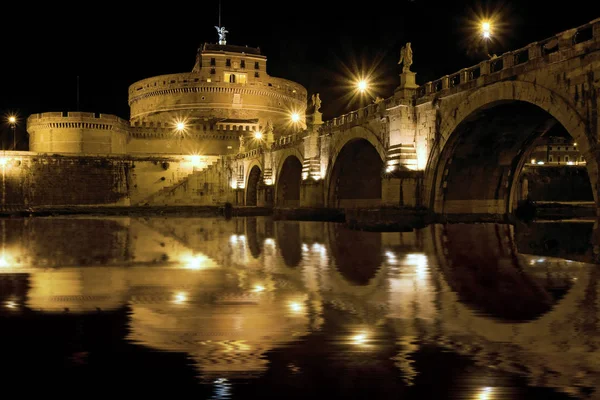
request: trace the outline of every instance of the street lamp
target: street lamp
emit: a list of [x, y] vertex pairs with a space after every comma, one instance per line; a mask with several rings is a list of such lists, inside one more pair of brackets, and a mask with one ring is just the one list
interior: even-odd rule
[[254, 137], [255, 139], [260, 141], [263, 137], [263, 133], [261, 131], [258, 131], [254, 132]]
[[299, 113], [295, 112], [294, 111], [291, 115], [291, 118], [292, 122], [297, 123], [300, 121], [300, 117]]
[[12, 115], [11, 114], [8, 118], [8, 122], [11, 126], [12, 131], [13, 135], [13, 150], [16, 150], [16, 126], [17, 120], [16, 116]]
[[481, 33], [484, 39], [490, 39], [491, 37], [491, 23], [488, 21], [482, 21], [481, 24]]
[[368, 90], [369, 86], [368, 82], [364, 79], [362, 79], [357, 82], [357, 88], [360, 93], [364, 93]]

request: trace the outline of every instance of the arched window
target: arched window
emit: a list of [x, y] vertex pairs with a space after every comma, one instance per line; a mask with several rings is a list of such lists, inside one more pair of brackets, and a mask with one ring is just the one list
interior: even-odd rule
[[569, 160], [569, 156], [567, 156], [569, 155], [565, 156], [565, 162], [568, 162]]

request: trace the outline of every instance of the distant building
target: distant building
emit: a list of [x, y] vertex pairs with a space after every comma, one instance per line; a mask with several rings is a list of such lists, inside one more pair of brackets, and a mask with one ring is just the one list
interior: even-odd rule
[[[93, 154], [166, 155], [189, 154], [215, 156], [238, 153], [239, 149], [254, 147], [253, 137], [257, 131], [262, 132], [272, 127], [273, 134], [267, 139], [274, 140], [306, 127], [305, 114], [307, 99], [307, 90], [299, 84], [285, 79], [270, 77], [267, 72], [267, 59], [257, 48], [220, 44], [204, 44], [198, 51], [195, 64], [191, 72], [156, 76], [133, 83], [129, 88], [130, 121], [111, 115], [82, 112], [52, 112], [31, 115], [26, 122], [30, 138], [30, 151], [57, 154]], [[296, 120], [292, 122], [293, 113]]]
[[526, 164], [529, 165], [551, 165], [553, 166], [562, 165], [568, 166], [583, 165], [587, 164], [584, 158], [578, 150], [577, 143], [570, 138], [558, 137], [542, 137], [538, 142]]

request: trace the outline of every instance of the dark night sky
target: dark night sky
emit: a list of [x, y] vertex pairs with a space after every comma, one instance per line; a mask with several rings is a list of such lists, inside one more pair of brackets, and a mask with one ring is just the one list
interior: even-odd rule
[[[398, 84], [399, 50], [405, 42], [411, 41], [415, 59], [411, 69], [417, 73], [417, 84], [432, 80], [482, 61], [486, 54], [476, 44], [476, 33], [469, 29], [477, 14], [497, 12], [500, 26], [489, 52], [499, 54], [586, 23], [600, 16], [600, 0], [547, 1], [517, 0], [500, 2], [411, 0], [347, 2], [255, 2], [223, 0], [222, 24], [230, 31], [227, 37], [229, 44], [258, 46], [268, 58], [268, 71], [270, 75], [293, 80], [305, 86], [310, 93], [320, 92], [326, 119], [358, 107], [358, 100], [351, 101], [344, 95], [350, 91], [344, 80], [350, 70], [372, 69], [379, 85], [377, 95], [389, 97]], [[204, 1], [192, 3], [146, 3], [134, 12], [126, 3], [88, 3], [80, 7], [52, 3], [34, 7], [26, 1], [4, 6], [0, 35], [2, 43], [0, 59], [0, 116], [16, 110], [21, 119], [20, 131], [24, 131], [26, 117], [33, 112], [76, 110], [76, 76], [80, 76], [80, 110], [115, 114], [128, 119], [127, 87], [138, 80], [157, 75], [191, 71], [199, 44], [217, 41], [214, 25], [218, 25], [218, 1]], [[11, 133], [3, 123], [0, 130], [3, 137]]]

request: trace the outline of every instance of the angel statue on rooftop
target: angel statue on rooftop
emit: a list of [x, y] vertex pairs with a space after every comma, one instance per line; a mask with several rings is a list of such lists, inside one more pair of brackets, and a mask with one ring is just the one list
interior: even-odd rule
[[226, 45], [226, 34], [229, 33], [226, 29], [225, 27], [221, 27], [215, 26], [215, 27], [217, 30], [219, 38], [219, 44], [222, 45]]

